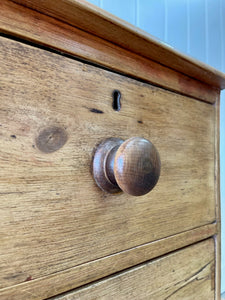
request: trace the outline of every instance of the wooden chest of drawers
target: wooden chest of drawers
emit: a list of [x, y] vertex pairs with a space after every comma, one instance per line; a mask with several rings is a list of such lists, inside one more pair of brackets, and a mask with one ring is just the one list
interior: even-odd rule
[[[0, 3], [1, 12], [0, 25], [1, 89], [0, 120], [1, 202], [0, 291], [1, 299], [44, 299], [53, 297], [63, 299], [219, 299], [220, 287], [220, 237], [218, 124], [219, 120], [219, 92], [225, 85], [225, 76], [217, 71], [188, 58], [154, 40], [146, 34], [107, 14], [96, 10], [93, 6], [79, 1], [34, 1], [25, 0], [9, 1], [5, 0]], [[151, 141], [157, 148], [161, 162], [161, 173], [158, 183], [151, 192], [136, 198], [124, 192], [113, 194], [102, 191], [93, 180], [92, 160], [97, 146], [104, 140], [111, 137], [125, 140], [134, 137], [141, 137]]]

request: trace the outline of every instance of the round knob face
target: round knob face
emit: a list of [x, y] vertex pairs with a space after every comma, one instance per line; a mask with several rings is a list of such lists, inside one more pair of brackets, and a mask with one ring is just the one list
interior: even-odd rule
[[121, 144], [117, 151], [115, 156], [114, 167], [114, 173], [116, 181], [119, 187], [125, 192], [131, 195], [138, 196], [144, 195], [153, 189], [157, 182], [159, 178], [160, 174], [160, 165], [161, 167], [160, 158], [158, 152], [154, 145], [149, 141], [143, 138], [138, 137], [134, 137], [127, 140]]

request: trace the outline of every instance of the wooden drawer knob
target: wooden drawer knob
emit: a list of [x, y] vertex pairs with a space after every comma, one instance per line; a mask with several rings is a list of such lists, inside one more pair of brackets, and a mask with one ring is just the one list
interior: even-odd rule
[[118, 138], [109, 138], [103, 141], [96, 149], [93, 159], [93, 176], [98, 186], [103, 190], [110, 193], [115, 193], [121, 191], [121, 190], [133, 196], [141, 196], [151, 191], [158, 181], [160, 174], [160, 166], [161, 166], [159, 154], [156, 148], [150, 141], [140, 137], [134, 137], [125, 141]]

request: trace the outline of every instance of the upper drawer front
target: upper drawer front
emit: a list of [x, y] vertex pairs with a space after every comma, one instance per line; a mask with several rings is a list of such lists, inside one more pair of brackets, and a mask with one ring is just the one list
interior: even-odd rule
[[[16, 42], [1, 38], [0, 43], [1, 74], [0, 131], [0, 210], [1, 228], [0, 267], [3, 271], [0, 280], [1, 288], [28, 280], [30, 276], [34, 279], [123, 250], [212, 222], [215, 218], [214, 203], [214, 106], [133, 80], [59, 55]], [[123, 193], [116, 195], [104, 194], [94, 183], [90, 170], [93, 148], [102, 140], [108, 137], [118, 137], [126, 139], [134, 136], [141, 136], [151, 140], [157, 147], [162, 161], [161, 176], [157, 185], [153, 191], [143, 197], [133, 197]], [[59, 137], [50, 135], [43, 152], [37, 148], [37, 137], [46, 128], [50, 131], [55, 128], [59, 128]], [[112, 93], [113, 89], [120, 89], [122, 96], [122, 108], [120, 112], [112, 110]], [[49, 141], [59, 150], [49, 153], [47, 145]]]
[[212, 239], [211, 239], [187, 248], [140, 266], [132, 268], [128, 271], [122, 272], [118, 275], [112, 276], [106, 279], [73, 292], [66, 295], [57, 297], [57, 300], [73, 300], [77, 299], [88, 300], [96, 299], [100, 300], [107, 299], [115, 299], [122, 300], [131, 299], [138, 300], [142, 299], [161, 300], [189, 300], [197, 299], [200, 300], [214, 300], [214, 244]]

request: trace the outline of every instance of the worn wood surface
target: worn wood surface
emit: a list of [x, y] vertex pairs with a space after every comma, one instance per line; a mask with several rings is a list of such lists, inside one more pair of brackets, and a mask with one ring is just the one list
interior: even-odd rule
[[61, 51], [65, 53], [71, 54], [98, 64], [124, 74], [164, 87], [171, 90], [203, 100], [207, 102], [214, 103], [219, 93], [219, 89], [216, 89], [209, 85], [178, 72], [134, 53], [109, 42], [89, 33], [83, 31], [57, 20], [7, 0], [0, 0], [0, 32], [8, 34]]
[[217, 70], [180, 53], [164, 43], [157, 40], [150, 35], [138, 28], [128, 23], [85, 1], [81, 0], [55, 0], [53, 5], [51, 0], [40, 1], [38, 0], [12, 0], [15, 2], [25, 5], [43, 13], [54, 17], [93, 34], [142, 56], [160, 63], [173, 69], [214, 86], [225, 88], [225, 75]]
[[157, 257], [207, 238], [216, 234], [216, 223], [207, 225], [169, 237], [150, 243], [146, 244], [99, 259], [46, 276], [34, 280], [29, 276], [29, 280], [23, 283], [6, 288], [0, 291], [1, 300], [31, 300], [41, 300], [70, 290], [80, 286], [102, 278], [122, 270], [144, 262], [153, 258]]
[[216, 299], [220, 300], [221, 294], [221, 217], [220, 196], [220, 100], [219, 98], [215, 104], [215, 208], [216, 212], [217, 228], [218, 234], [214, 236], [215, 241], [216, 249], [215, 255], [216, 253], [216, 272], [215, 274], [216, 278], [215, 299]]
[[[0, 127], [0, 179], [0, 196], [1, 242], [0, 253], [1, 287], [4, 288], [33, 279], [38, 279], [96, 259], [210, 223], [215, 220], [214, 186], [214, 106], [164, 90], [42, 50], [0, 37], [1, 80]], [[132, 136], [142, 136], [152, 141], [159, 151], [162, 163], [161, 176], [157, 185], [151, 193], [142, 197], [131, 197], [122, 193], [116, 196], [103, 193], [95, 184], [90, 171], [93, 150], [97, 143], [110, 136], [126, 139]], [[121, 90], [121, 112], [115, 112], [112, 108], [112, 92], [115, 88]], [[45, 142], [41, 142], [44, 136]]]
[[122, 191], [126, 192], [131, 195], [137, 196], [141, 196], [146, 194], [150, 192], [154, 187], [157, 183], [160, 175], [160, 170], [161, 166], [159, 154], [155, 146], [149, 141], [145, 139], [138, 137], [132, 137], [127, 140], [120, 146], [116, 152], [114, 162], [114, 168], [115, 178]]
[[103, 280], [63, 296], [56, 297], [57, 300], [70, 300], [81, 299], [85, 300], [98, 299], [135, 299], [137, 300], [142, 299], [161, 300], [170, 299], [185, 300], [189, 299], [210, 300], [214, 300], [214, 246], [213, 239], [211, 239], [189, 247], [138, 267], [134, 267], [129, 270]]

